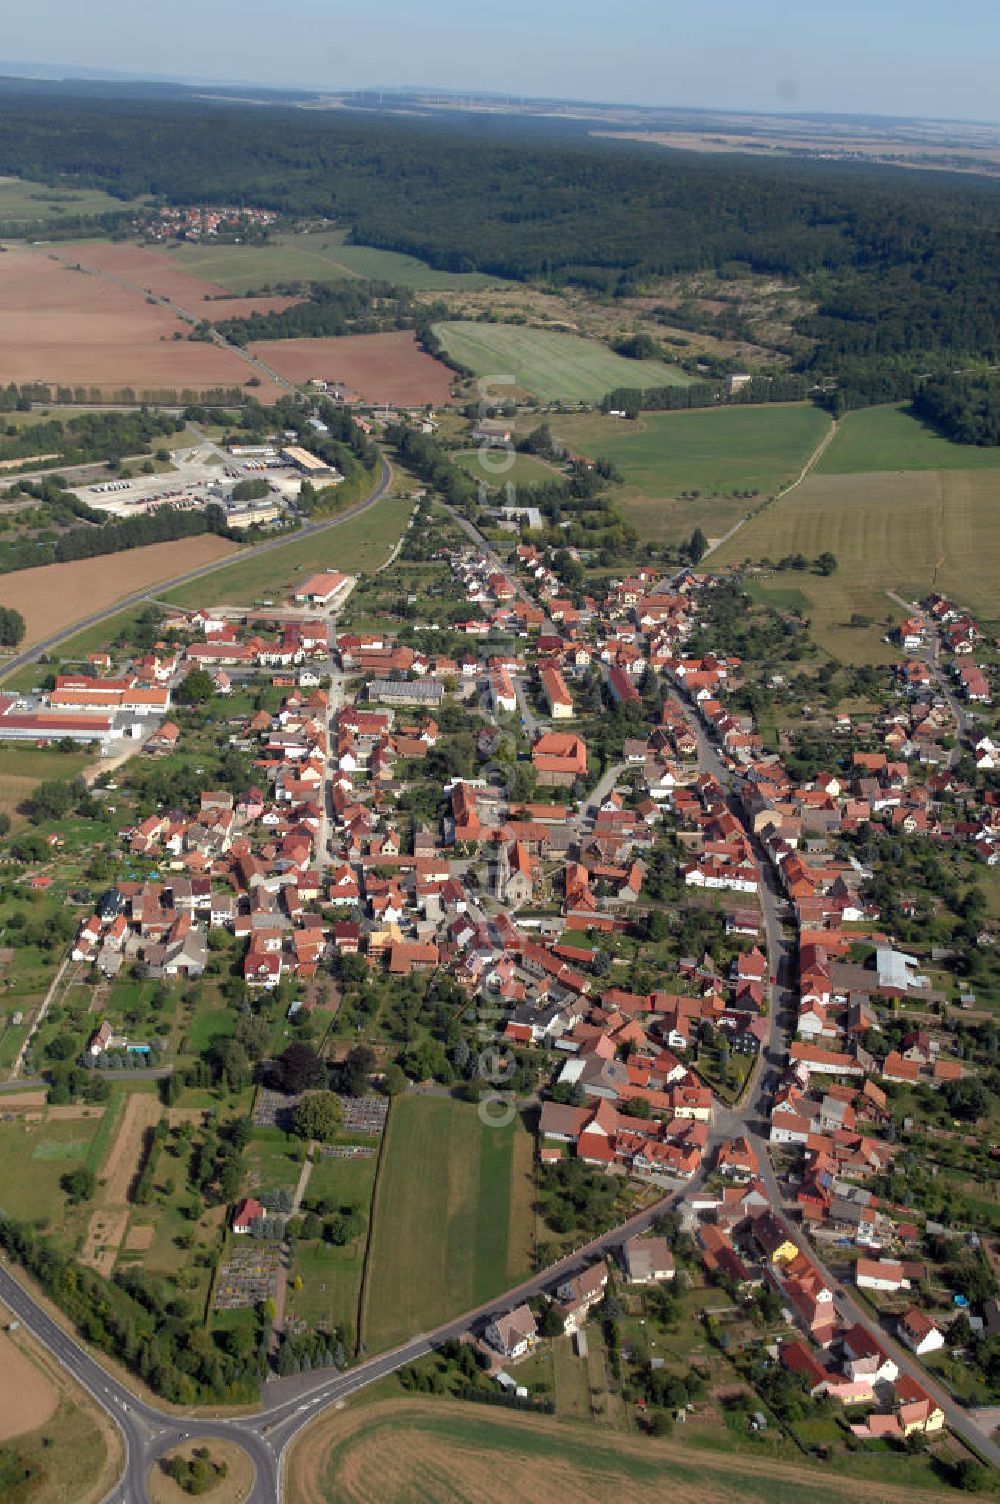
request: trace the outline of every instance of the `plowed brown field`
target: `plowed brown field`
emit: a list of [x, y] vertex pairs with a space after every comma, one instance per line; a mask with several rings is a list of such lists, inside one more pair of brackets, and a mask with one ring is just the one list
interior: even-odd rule
[[[67, 262], [67, 248], [15, 246], [0, 253], [0, 382], [23, 384], [37, 382], [114, 391], [128, 386], [136, 390], [203, 390], [213, 387], [241, 387], [253, 374], [251, 366], [234, 353], [212, 344], [187, 340], [191, 327], [163, 305], [148, 303], [141, 287], [128, 287], [95, 271], [76, 271]], [[201, 318], [229, 306], [201, 300], [188, 311]], [[256, 394], [263, 401], [281, 394], [278, 385], [262, 378]], [[118, 248], [102, 247], [102, 253]]]
[[111, 604], [124, 595], [239, 551], [238, 545], [208, 533], [197, 537], [152, 545], [122, 553], [19, 571], [0, 576], [0, 602], [21, 612], [26, 622], [25, 647]]
[[44, 1424], [55, 1410], [57, 1395], [43, 1372], [11, 1339], [5, 1332], [0, 1332], [0, 1442], [34, 1430]]
[[263, 314], [284, 309], [301, 300], [291, 297], [269, 297], [254, 299], [234, 295], [219, 285], [192, 275], [179, 268], [167, 252], [134, 244], [99, 242], [74, 244], [55, 248], [61, 258], [101, 272], [170, 299], [186, 311], [213, 321], [255, 312]]
[[373, 403], [383, 402], [402, 406], [439, 405], [448, 402], [454, 377], [450, 369], [420, 349], [413, 334], [407, 330], [384, 333], [310, 339], [294, 339], [259, 342], [250, 346], [251, 353], [288, 379], [300, 384], [316, 378], [343, 385], [351, 396]]

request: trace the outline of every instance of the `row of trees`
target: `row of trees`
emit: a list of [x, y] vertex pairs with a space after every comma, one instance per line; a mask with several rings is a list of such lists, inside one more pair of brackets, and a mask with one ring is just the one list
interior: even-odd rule
[[8, 573], [40, 565], [95, 557], [127, 551], [152, 544], [209, 534], [237, 538], [228, 528], [224, 510], [213, 503], [203, 509], [181, 511], [171, 507], [161, 507], [156, 511], [118, 521], [72, 528], [68, 531], [24, 537], [16, 541], [0, 542], [0, 573]]

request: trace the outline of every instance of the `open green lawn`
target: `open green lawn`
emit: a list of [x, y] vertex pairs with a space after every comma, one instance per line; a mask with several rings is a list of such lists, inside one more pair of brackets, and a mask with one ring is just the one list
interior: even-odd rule
[[[63, 752], [57, 749], [8, 744], [0, 747], [0, 810], [13, 816], [38, 784], [44, 780], [59, 778], [74, 778], [95, 759], [84, 752]], [[46, 670], [35, 667], [32, 676], [40, 676]]]
[[[577, 453], [611, 459], [626, 482], [612, 493], [617, 505], [646, 542], [672, 542], [687, 537], [699, 525], [709, 538], [721, 536], [760, 501], [794, 479], [830, 428], [830, 418], [809, 403], [643, 413], [635, 422], [597, 414], [561, 416], [549, 420], [553, 435]], [[701, 492], [697, 498], [680, 500], [679, 493]], [[733, 492], [757, 492], [757, 497], [733, 496]]]
[[375, 1203], [375, 1220], [367, 1283], [363, 1337], [372, 1353], [485, 1301], [528, 1272], [530, 1225], [525, 1219], [533, 1182], [525, 1170], [525, 1148], [530, 1171], [530, 1140], [519, 1120], [504, 1129], [484, 1126], [475, 1106], [443, 1098], [404, 1096], [393, 1103]]
[[245, 1152], [248, 1181], [248, 1194], [284, 1188], [294, 1192], [302, 1170], [305, 1154], [305, 1146], [301, 1140], [278, 1129], [258, 1128], [253, 1131], [252, 1139]]
[[[462, 451], [454, 455], [455, 462], [477, 481], [484, 481], [491, 489], [506, 484], [531, 486], [544, 484], [565, 478], [563, 471], [531, 455], [525, 454], [511, 454], [493, 449], [488, 452], [485, 465], [481, 462], [479, 450]], [[502, 462], [505, 468], [499, 468]]]
[[477, 273], [458, 273], [435, 270], [416, 257], [371, 247], [347, 244], [345, 232], [331, 230], [281, 234], [262, 245], [177, 244], [168, 250], [182, 270], [214, 282], [235, 293], [254, 291], [265, 285], [293, 282], [335, 282], [356, 278], [373, 279], [411, 287], [416, 290], [475, 290], [497, 285], [501, 279]]
[[[791, 494], [751, 519], [729, 542], [711, 555], [713, 567], [801, 553], [811, 560], [826, 549], [836, 554], [840, 568], [826, 579], [809, 572], [785, 571], [755, 585], [754, 594], [767, 601], [770, 589], [800, 592], [807, 599], [814, 638], [841, 661], [884, 661], [898, 654], [880, 640], [888, 617], [897, 622], [903, 610], [884, 593], [891, 588], [907, 600], [917, 599], [934, 587], [954, 596], [989, 623], [997, 620], [997, 582], [1000, 576], [1000, 479], [987, 471], [928, 471], [901, 475], [882, 473], [851, 476], [812, 475]], [[873, 619], [869, 631], [848, 625], [854, 613]]]
[[232, 1008], [223, 1006], [209, 1009], [201, 1007], [197, 1009], [186, 1032], [185, 1052], [200, 1055], [215, 1041], [232, 1036], [235, 1032], [236, 1022], [236, 1014]]
[[192, 606], [220, 603], [249, 603], [264, 596], [276, 600], [299, 578], [320, 569], [338, 569], [347, 573], [371, 573], [384, 562], [398, 539], [413, 508], [413, 501], [388, 495], [365, 512], [318, 534], [295, 540], [267, 554], [249, 553], [236, 563], [228, 565], [191, 584], [166, 592], [164, 598], [177, 605]]
[[877, 471], [964, 470], [1000, 469], [1000, 449], [957, 444], [937, 433], [901, 406], [880, 406], [849, 413], [840, 420], [836, 436], [817, 464], [817, 474], [852, 474]]
[[36, 223], [50, 225], [62, 218], [120, 212], [146, 202], [141, 199], [122, 200], [114, 198], [99, 189], [53, 186], [12, 177], [0, 177], [0, 229]]
[[[60, 1177], [67, 1171], [89, 1162], [91, 1147], [98, 1137], [102, 1119], [100, 1108], [92, 1109], [92, 1115], [71, 1120], [48, 1120], [44, 1108], [18, 1115], [0, 1123], [0, 1208], [10, 1215], [30, 1221], [45, 1218], [52, 1231], [79, 1230], [82, 1225], [79, 1211], [67, 1208], [66, 1199], [59, 1185]], [[26, 1121], [40, 1111], [43, 1121]]]
[[515, 384], [545, 400], [597, 402], [611, 389], [623, 386], [635, 388], [687, 384], [688, 378], [677, 368], [658, 361], [634, 361], [618, 355], [597, 340], [510, 324], [467, 321], [438, 323], [433, 329], [449, 354], [480, 377], [493, 378], [497, 383], [495, 394], [503, 395], [502, 379], [513, 377]]

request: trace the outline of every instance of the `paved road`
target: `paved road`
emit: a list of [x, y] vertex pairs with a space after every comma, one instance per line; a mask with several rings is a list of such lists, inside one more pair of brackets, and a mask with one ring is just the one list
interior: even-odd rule
[[0, 670], [0, 681], [43, 656], [71, 637], [116, 615], [126, 608], [151, 600], [159, 594], [206, 577], [220, 569], [238, 563], [243, 559], [271, 552], [310, 536], [321, 534], [365, 512], [385, 495], [392, 478], [392, 471], [388, 461], [382, 453], [380, 477], [366, 498], [332, 518], [306, 524], [290, 536], [283, 535], [254, 546], [252, 552], [228, 557], [186, 572], [169, 580], [160, 581], [147, 589], [133, 593], [53, 634], [9, 659]]
[[[780, 1214], [793, 1241], [809, 1255], [833, 1291], [837, 1315], [847, 1324], [859, 1323], [889, 1350], [902, 1371], [912, 1376], [931, 1394], [944, 1412], [948, 1426], [995, 1466], [1000, 1466], [1000, 1447], [990, 1439], [988, 1423], [981, 1425], [931, 1378], [917, 1359], [871, 1317], [870, 1310], [838, 1281], [812, 1243], [799, 1219], [792, 1222], [783, 1214], [784, 1198], [769, 1158], [769, 1121], [772, 1090], [768, 1075], [781, 1070], [787, 1062], [797, 1005], [790, 941], [785, 936], [779, 912], [785, 902], [772, 866], [759, 842], [751, 836], [763, 879], [760, 893], [770, 974], [779, 980], [771, 988], [770, 1031], [766, 1049], [761, 1052], [741, 1105], [733, 1109], [717, 1106], [712, 1132], [713, 1142], [737, 1132], [745, 1134], [754, 1147], [760, 1166], [760, 1175], [774, 1210]], [[728, 791], [733, 781], [703, 723], [692, 713], [691, 720], [699, 739], [699, 767], [713, 774]], [[741, 814], [734, 800], [734, 812]]]
[[619, 1248], [626, 1238], [649, 1228], [676, 1200], [700, 1182], [700, 1177], [683, 1188], [669, 1192], [643, 1211], [500, 1296], [342, 1374], [312, 1374], [271, 1381], [265, 1386], [262, 1409], [251, 1415], [233, 1417], [204, 1414], [168, 1414], [141, 1399], [94, 1358], [47, 1313], [5, 1263], [0, 1261], [0, 1300], [110, 1416], [122, 1434], [126, 1455], [122, 1477], [107, 1497], [106, 1504], [147, 1504], [146, 1477], [155, 1460], [184, 1439], [225, 1436], [246, 1450], [254, 1466], [255, 1480], [246, 1504], [276, 1504], [282, 1494], [282, 1457], [292, 1438], [324, 1408], [342, 1400], [431, 1351], [436, 1346], [558, 1284], [597, 1255]]
[[518, 597], [526, 604], [534, 608], [538, 608], [538, 601], [534, 598], [512, 570], [501, 560], [494, 547], [472, 523], [453, 507], [438, 499], [438, 504], [457, 524], [460, 528], [484, 554], [494, 569], [503, 574], [509, 579]]
[[[941, 632], [935, 625], [930, 643], [916, 650], [911, 650], [911, 656], [925, 663], [932, 675], [939, 692], [946, 702], [955, 720], [957, 729], [956, 745], [948, 754], [947, 765], [954, 768], [963, 754], [963, 735], [974, 742], [977, 722], [976, 718], [967, 705], [959, 701], [953, 686], [954, 682], [940, 665]], [[887, 589], [884, 594], [910, 614], [923, 614], [923, 609], [918, 602], [908, 601], [895, 591]]]

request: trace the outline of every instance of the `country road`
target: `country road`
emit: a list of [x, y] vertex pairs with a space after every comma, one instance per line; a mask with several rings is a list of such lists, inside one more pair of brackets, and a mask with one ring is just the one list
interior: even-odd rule
[[159, 581], [145, 589], [122, 597], [106, 607], [62, 629], [12, 657], [0, 669], [0, 682], [21, 668], [31, 664], [63, 642], [83, 631], [113, 617], [128, 607], [148, 601], [167, 591], [204, 578], [221, 569], [234, 566], [244, 559], [276, 551], [304, 538], [324, 533], [365, 512], [385, 495], [392, 480], [392, 468], [382, 452], [379, 479], [366, 498], [332, 518], [306, 524], [291, 535], [283, 535], [257, 545], [240, 555], [230, 556], [196, 568], [170, 579]]
[[838, 419], [832, 419], [830, 428], [809, 456], [797, 476], [789, 483], [752, 511], [739, 519], [725, 534], [711, 542], [702, 557], [703, 561], [730, 540], [747, 522], [771, 505], [785, 497], [802, 484], [813, 471], [834, 438], [838, 430]]

